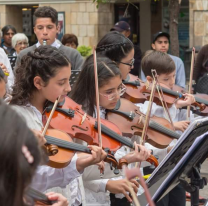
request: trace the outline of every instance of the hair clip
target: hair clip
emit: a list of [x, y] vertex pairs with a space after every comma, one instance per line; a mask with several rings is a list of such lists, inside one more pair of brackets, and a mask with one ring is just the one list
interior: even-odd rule
[[34, 159], [27, 147], [24, 145], [22, 147], [22, 152], [30, 165], [31, 164], [34, 162]]

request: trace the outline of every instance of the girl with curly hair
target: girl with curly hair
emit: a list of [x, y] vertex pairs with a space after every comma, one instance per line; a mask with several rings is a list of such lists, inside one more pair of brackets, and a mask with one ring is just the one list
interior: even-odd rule
[[[61, 52], [52, 46], [41, 46], [30, 52], [22, 58], [21, 63], [17, 68], [15, 81], [12, 94], [13, 98], [11, 102], [14, 108], [22, 117], [26, 121], [29, 128], [41, 131], [43, 126], [42, 119], [42, 114], [47, 101], [54, 102], [60, 95], [60, 101], [63, 101], [66, 96], [71, 89], [69, 82], [69, 80], [71, 73], [71, 64]], [[46, 166], [39, 166], [32, 184], [34, 188], [43, 191], [53, 187], [59, 187], [54, 191], [64, 192], [65, 195], [69, 196], [69, 190], [63, 190], [60, 188], [65, 188], [71, 181], [78, 177], [85, 167], [99, 162], [106, 157], [106, 153], [100, 147], [94, 146], [89, 146], [93, 155], [84, 154], [84, 159], [81, 154], [75, 154], [68, 166], [62, 169], [57, 169]]]

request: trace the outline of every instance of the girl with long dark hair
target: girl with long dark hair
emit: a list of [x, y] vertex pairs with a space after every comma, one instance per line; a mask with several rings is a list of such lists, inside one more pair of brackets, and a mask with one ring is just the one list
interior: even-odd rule
[[[87, 205], [106, 206], [111, 205], [110, 201], [109, 192], [117, 194], [122, 193], [127, 199], [126, 203], [129, 205], [132, 200], [128, 194], [129, 190], [126, 180], [122, 179], [121, 174], [116, 181], [109, 178], [115, 178], [115, 176], [110, 170], [109, 166], [105, 164], [105, 172], [103, 180], [99, 178], [99, 174], [93, 166], [89, 167], [84, 171], [83, 176], [83, 184], [84, 182], [86, 201]], [[119, 69], [116, 63], [106, 57], [97, 57], [97, 68], [99, 89], [100, 113], [101, 118], [105, 119], [106, 109], [114, 109], [120, 97], [125, 91], [125, 87], [122, 83], [122, 77]], [[79, 77], [72, 90], [70, 96], [74, 101], [81, 105], [86, 113], [92, 116], [96, 117], [97, 113], [95, 107], [96, 103], [95, 92], [94, 68], [93, 55], [87, 58], [80, 73]], [[144, 161], [151, 153], [143, 147], [136, 145], [134, 152], [130, 152], [129, 148], [124, 146], [115, 153], [115, 157], [119, 159], [124, 157], [128, 163], [139, 161]], [[136, 193], [138, 185], [134, 180], [131, 183], [131, 185], [134, 189]], [[138, 153], [137, 146], [144, 152]]]
[[[71, 64], [62, 52], [51, 46], [40, 46], [34, 51], [30, 52], [22, 58], [21, 63], [16, 70], [16, 76], [12, 94], [13, 98], [11, 102], [14, 108], [22, 117], [26, 121], [29, 128], [41, 131], [43, 127], [42, 118], [42, 114], [47, 101], [54, 102], [60, 95], [60, 101], [63, 101], [67, 94], [71, 89], [69, 82], [69, 80], [71, 73]], [[68, 190], [64, 189], [66, 186], [83, 172], [84, 168], [88, 166], [99, 162], [106, 157], [106, 153], [100, 147], [94, 146], [90, 146], [92, 154], [84, 154], [84, 158], [79, 156], [83, 154], [75, 154], [68, 166], [62, 169], [57, 169], [46, 166], [39, 167], [33, 179], [32, 186], [36, 189], [43, 191], [55, 187], [60, 187], [53, 190], [59, 192], [63, 192], [68, 197], [70, 197], [69, 188]]]

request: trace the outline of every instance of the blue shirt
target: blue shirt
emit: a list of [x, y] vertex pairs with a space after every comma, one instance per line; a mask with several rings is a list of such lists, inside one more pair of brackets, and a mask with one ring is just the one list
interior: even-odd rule
[[[179, 57], [168, 54], [173, 60], [175, 64], [176, 68], [176, 75], [175, 84], [184, 88], [185, 88], [186, 79], [185, 74], [185, 70], [184, 65], [182, 61]], [[146, 78], [142, 70], [141, 71], [141, 80], [146, 81]]]

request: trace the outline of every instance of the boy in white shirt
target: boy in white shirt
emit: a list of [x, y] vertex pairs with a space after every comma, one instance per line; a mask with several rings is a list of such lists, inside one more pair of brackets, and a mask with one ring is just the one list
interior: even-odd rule
[[[172, 59], [165, 53], [153, 50], [151, 50], [146, 52], [142, 60], [142, 69], [147, 79], [153, 80], [152, 73], [152, 69], [156, 70], [158, 76], [157, 78], [159, 83], [164, 85], [171, 89], [175, 83], [175, 79], [176, 73], [175, 65]], [[185, 131], [193, 117], [192, 113], [189, 121], [186, 120], [186, 110], [180, 108], [190, 105], [195, 102], [194, 96], [190, 94], [183, 94], [184, 98], [176, 100], [175, 104], [168, 108], [170, 115], [173, 121], [173, 124], [176, 130], [181, 132]], [[185, 191], [180, 185], [175, 187], [172, 191], [156, 204], [156, 206], [185, 206], [186, 199], [185, 196]], [[151, 113], [151, 115], [155, 115], [161, 117], [166, 118], [169, 120], [167, 116], [163, 107], [158, 105], [153, 102]], [[159, 162], [165, 157], [165, 155], [174, 145], [176, 141], [174, 140], [169, 146], [169, 148], [160, 151], [163, 155], [159, 155]], [[137, 104], [140, 108], [141, 112], [146, 113], [148, 106], [149, 102], [147, 101], [143, 104]], [[158, 148], [154, 148], [153, 146], [149, 145], [150, 148], [154, 150], [159, 150]], [[162, 152], [166, 150], [165, 152]]]

